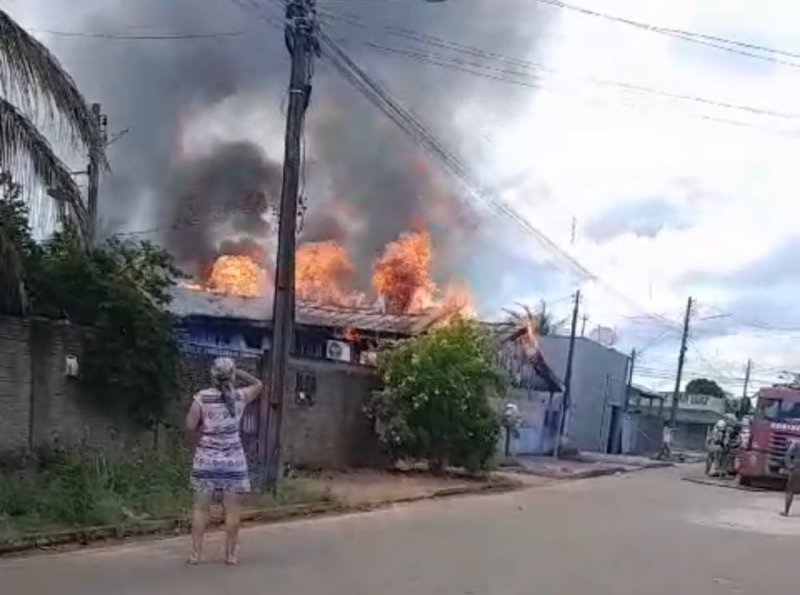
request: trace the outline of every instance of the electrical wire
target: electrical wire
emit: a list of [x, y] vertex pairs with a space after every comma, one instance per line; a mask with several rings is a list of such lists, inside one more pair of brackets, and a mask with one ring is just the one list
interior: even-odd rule
[[[562, 249], [543, 235], [506, 204], [496, 201], [470, 179], [469, 173], [465, 166], [440, 144], [419, 121], [415, 116], [397, 104], [385, 90], [366, 75], [327, 35], [321, 34], [323, 43], [328, 45], [332, 52], [326, 52], [325, 56], [342, 76], [405, 131], [441, 159], [463, 184], [470, 190], [472, 195], [498, 212], [519, 224], [555, 255], [565, 259], [573, 273], [577, 272], [584, 279], [599, 281], [597, 277]], [[541, 65], [502, 56], [460, 44], [395, 28], [397, 34], [413, 40], [433, 44], [473, 55], [498, 59], [521, 66], [530, 66], [541, 69]], [[744, 110], [763, 115], [795, 118], [797, 114], [788, 114], [746, 106], [737, 105], [667, 92], [662, 94], [672, 98], [698, 100], [712, 105]], [[481, 68], [513, 76], [526, 76], [523, 72], [497, 68], [477, 63], [466, 63], [450, 57], [443, 57], [451, 61], [450, 66]], [[260, 11], [266, 9], [253, 0], [231, 0], [242, 7], [246, 1], [251, 9], [257, 10], [267, 22], [274, 24], [280, 19]], [[668, 330], [664, 336], [678, 324], [644, 310], [646, 319], [668, 325]], [[626, 88], [637, 91], [652, 92], [655, 90], [637, 85], [621, 83]], [[405, 51], [376, 44], [369, 44], [376, 49], [387, 51]], [[350, 23], [361, 24], [356, 18], [349, 18]], [[417, 57], [431, 58], [417, 53]], [[275, 0], [270, 0], [275, 5], [280, 4]], [[432, 57], [442, 59], [441, 55]]]
[[[453, 69], [517, 85], [538, 88], [535, 84], [540, 78], [534, 76], [533, 72], [528, 73], [472, 63], [459, 63], [454, 57], [406, 48], [399, 48], [362, 40], [355, 40], [375, 51], [399, 55], [422, 62]], [[724, 101], [688, 93], [674, 92], [629, 82], [588, 77], [586, 81], [596, 85], [616, 87], [628, 92], [653, 96], [743, 112], [755, 115], [772, 117], [777, 119], [792, 120], [800, 118], [800, 113], [796, 113]], [[419, 44], [436, 47], [454, 52], [501, 62], [540, 73], [557, 74], [556, 70], [530, 60], [506, 56], [431, 35], [423, 34], [404, 28], [389, 26], [385, 26], [381, 28], [387, 33]], [[344, 19], [334, 11], [320, 10], [320, 19], [335, 18], [360, 27], [366, 27], [366, 23], [357, 17]], [[476, 66], [483, 69], [495, 70], [507, 76], [494, 75], [474, 70]], [[509, 78], [509, 74], [518, 78]], [[742, 125], [747, 123], [736, 123]]]
[[800, 64], [740, 50], [728, 46], [736, 46], [771, 54], [796, 58], [800, 58], [800, 54], [726, 38], [675, 28], [665, 27], [597, 11], [565, 2], [561, 0], [532, 0], [536, 2], [598, 18], [623, 24], [653, 33], [667, 36], [729, 52], [740, 54], [744, 56], [768, 61], [797, 68]]
[[28, 31], [32, 33], [43, 34], [62, 37], [81, 38], [88, 38], [123, 41], [165, 41], [188, 40], [216, 39], [238, 37], [247, 34], [247, 31], [235, 31], [204, 33], [165, 33], [143, 34], [135, 34], [104, 32], [72, 31], [55, 30], [24, 27]]
[[481, 187], [471, 176], [467, 167], [443, 146], [415, 116], [404, 108], [380, 85], [356, 65], [338, 45], [324, 32], [319, 32], [323, 48], [323, 55], [341, 75], [425, 149], [439, 159], [462, 184], [466, 188], [473, 199], [515, 223], [524, 231], [530, 234], [574, 275], [584, 280], [596, 282], [619, 299], [658, 323], [674, 327], [675, 323], [648, 311], [637, 304], [625, 293], [621, 292], [592, 272], [576, 259], [536, 228], [507, 204], [493, 196], [487, 189]]

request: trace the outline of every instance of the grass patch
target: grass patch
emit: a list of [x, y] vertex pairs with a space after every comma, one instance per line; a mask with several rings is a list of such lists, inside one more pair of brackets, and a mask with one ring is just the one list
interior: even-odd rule
[[320, 488], [308, 479], [292, 479], [281, 482], [274, 493], [270, 491], [262, 494], [255, 493], [247, 499], [246, 506], [253, 508], [265, 508], [326, 502], [335, 502], [336, 498], [329, 488]]
[[[79, 451], [59, 452], [22, 468], [0, 469], [0, 540], [7, 540], [27, 534], [96, 526], [113, 525], [138, 521], [180, 518], [187, 516], [191, 508], [192, 493], [189, 483], [189, 454], [177, 453], [169, 457], [157, 456], [152, 453], [132, 453], [124, 458], [109, 462], [98, 456]], [[245, 504], [246, 508], [267, 508], [290, 505], [332, 501], [332, 495], [301, 479], [283, 482], [274, 493], [254, 494], [248, 497]]]

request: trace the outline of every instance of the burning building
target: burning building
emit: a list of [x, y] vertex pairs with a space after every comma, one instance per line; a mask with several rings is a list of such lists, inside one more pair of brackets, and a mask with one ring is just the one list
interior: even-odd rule
[[[413, 336], [442, 321], [442, 310], [430, 309], [423, 312], [394, 314], [356, 305], [345, 306], [298, 300], [296, 304], [296, 320], [293, 355], [289, 361], [283, 455], [286, 462], [296, 466], [331, 468], [371, 465], [379, 461], [383, 451], [363, 410], [375, 382], [372, 366], [376, 363], [376, 347], [380, 341]], [[259, 286], [250, 263], [237, 273], [221, 275], [206, 287], [177, 287], [171, 308], [179, 323], [185, 367], [192, 391], [207, 385], [207, 372], [211, 358], [222, 355], [234, 357], [238, 365], [260, 376], [264, 375], [262, 354], [270, 348], [272, 334], [272, 295], [264, 292], [251, 296]], [[258, 406], [247, 411], [243, 420], [243, 435], [246, 449], [255, 469], [258, 429]], [[241, 265], [225, 260], [224, 266]]]

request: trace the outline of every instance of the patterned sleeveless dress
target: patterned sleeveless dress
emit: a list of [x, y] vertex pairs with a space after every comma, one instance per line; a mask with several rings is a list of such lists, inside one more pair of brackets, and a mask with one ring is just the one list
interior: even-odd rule
[[213, 492], [244, 493], [250, 491], [250, 482], [247, 463], [241, 440], [240, 427], [246, 403], [240, 391], [234, 391], [235, 411], [232, 417], [218, 390], [213, 388], [201, 391], [195, 395], [194, 400], [200, 406], [202, 423], [200, 427], [201, 435], [195, 451], [191, 475], [191, 485], [196, 492]]

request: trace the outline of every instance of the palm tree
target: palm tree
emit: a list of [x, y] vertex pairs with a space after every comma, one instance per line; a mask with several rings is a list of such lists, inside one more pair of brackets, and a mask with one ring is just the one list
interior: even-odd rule
[[[105, 164], [105, 147], [99, 123], [71, 77], [64, 70], [54, 55], [41, 43], [30, 35], [4, 11], [0, 9], [0, 173], [15, 174], [27, 182], [37, 182], [46, 188], [48, 194], [58, 202], [59, 213], [75, 225], [81, 237], [88, 240], [89, 218], [80, 191], [67, 166], [55, 152], [45, 136], [34, 122], [44, 123], [52, 127], [75, 147], [84, 149], [98, 157], [100, 163]], [[10, 231], [14, 225], [0, 225], [0, 285], [16, 290], [7, 294], [5, 299], [14, 301], [18, 310], [24, 312], [25, 304], [21, 247], [17, 246]]]
[[100, 126], [70, 75], [64, 71], [56, 57], [41, 43], [29, 34], [4, 11], [0, 9], [0, 168], [18, 174], [24, 172], [27, 182], [36, 181], [48, 189], [48, 194], [59, 202], [60, 210], [67, 213], [84, 238], [88, 233], [88, 214], [79, 189], [67, 166], [55, 152], [47, 139], [34, 122], [39, 121], [52, 125], [75, 146], [97, 154], [105, 164], [105, 149]]
[[524, 304], [516, 304], [520, 310], [506, 310], [510, 320], [514, 324], [519, 324], [526, 325], [532, 323], [533, 329], [538, 336], [545, 336], [554, 334], [564, 325], [565, 319], [558, 320], [554, 318], [552, 312], [547, 309], [546, 301], [542, 300], [539, 305], [536, 311]]

